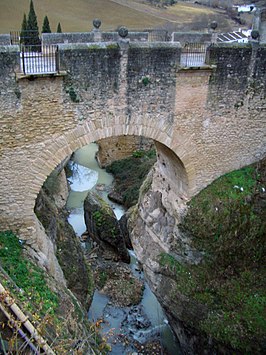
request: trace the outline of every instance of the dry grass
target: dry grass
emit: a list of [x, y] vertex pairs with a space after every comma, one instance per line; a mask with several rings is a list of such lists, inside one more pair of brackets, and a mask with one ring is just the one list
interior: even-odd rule
[[[103, 29], [113, 29], [122, 24], [132, 28], [155, 27], [153, 26], [161, 25], [164, 21], [149, 15], [115, 3], [110, 0], [58, 0], [54, 1], [50, 0], [34, 0], [35, 10], [38, 18], [39, 26], [41, 29], [43, 19], [46, 14], [49, 18], [51, 29], [55, 31], [58, 22], [60, 22], [63, 31], [77, 32], [82, 31], [90, 31], [92, 28], [92, 20], [97, 17], [101, 19]], [[23, 15], [24, 12], [28, 13], [29, 9], [29, 0], [0, 0], [0, 33], [7, 33], [11, 30], [16, 30], [20, 29]]]
[[[47, 15], [49, 19], [52, 31], [55, 31], [58, 23], [60, 21], [63, 31], [68, 32], [90, 31], [92, 28], [92, 21], [95, 17], [102, 19], [102, 30], [114, 29], [123, 24], [132, 29], [136, 29], [162, 27], [171, 24], [181, 25], [190, 23], [202, 16], [212, 16], [216, 12], [208, 8], [185, 4], [177, 4], [166, 9], [159, 9], [131, 0], [34, 0], [35, 9], [38, 19], [40, 30], [44, 16]], [[23, 14], [28, 13], [30, 0], [0, 0], [0, 33], [7, 33], [11, 30], [20, 30]]]

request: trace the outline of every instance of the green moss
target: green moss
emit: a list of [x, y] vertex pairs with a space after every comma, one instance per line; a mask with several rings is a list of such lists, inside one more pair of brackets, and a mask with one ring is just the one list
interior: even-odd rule
[[1, 265], [10, 277], [23, 292], [16, 294], [20, 301], [24, 302], [26, 307], [30, 312], [37, 309], [33, 306], [38, 304], [40, 317], [48, 313], [53, 315], [56, 311], [59, 304], [57, 295], [49, 289], [45, 280], [44, 271], [23, 257], [22, 251], [23, 247], [22, 246], [23, 242], [18, 239], [12, 232], [0, 232], [0, 253]]
[[68, 91], [70, 98], [72, 101], [72, 102], [77, 103], [80, 101], [76, 92], [73, 87], [70, 87]]
[[266, 159], [257, 165], [253, 165], [225, 175], [206, 188], [191, 200], [187, 214], [181, 226], [183, 233], [190, 234], [194, 247], [201, 250], [204, 256], [203, 262], [198, 265], [186, 265], [178, 263], [172, 255], [162, 255], [160, 259], [161, 264], [169, 271], [171, 276], [176, 282], [176, 289], [196, 301], [209, 306], [209, 316], [201, 322], [200, 326], [202, 330], [216, 339], [246, 353], [255, 353], [260, 352], [266, 330], [266, 320], [263, 311], [266, 306], [264, 283], [266, 277], [263, 258], [265, 254], [266, 215], [264, 191], [266, 184]]
[[98, 227], [101, 227], [105, 221], [105, 219], [103, 213], [99, 210], [95, 211], [92, 214], [93, 218], [95, 222]]
[[150, 78], [148, 77], [143, 77], [142, 80], [141, 79], [143, 85], [146, 86], [151, 83]]
[[115, 188], [116, 192], [122, 196], [123, 203], [126, 207], [130, 207], [137, 203], [141, 186], [147, 175], [152, 167], [156, 161], [156, 154], [154, 149], [149, 151], [135, 151], [131, 157], [114, 162], [106, 168], [107, 172], [114, 174], [116, 185], [115, 183]]
[[106, 48], [111, 50], [120, 48], [118, 46], [118, 44], [114, 43], [111, 44], [107, 45], [107, 47]]
[[95, 50], [98, 49], [96, 50], [102, 49], [104, 48], [96, 44], [93, 44], [88, 46], [88, 50]]

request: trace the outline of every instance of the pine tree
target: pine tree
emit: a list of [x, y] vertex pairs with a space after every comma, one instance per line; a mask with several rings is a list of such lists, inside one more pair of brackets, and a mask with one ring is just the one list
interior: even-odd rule
[[44, 18], [42, 29], [42, 33], [51, 33], [51, 30], [48, 18], [46, 15]]
[[59, 21], [57, 28], [57, 33], [62, 33], [61, 25]]
[[30, 8], [28, 16], [27, 24], [27, 28], [28, 34], [29, 39], [27, 44], [34, 45], [40, 45], [39, 32], [38, 24], [37, 21], [37, 17], [34, 8], [33, 1], [31, 0], [30, 4]]
[[26, 40], [27, 34], [27, 20], [25, 12], [24, 14], [21, 28], [20, 37], [20, 43], [22, 44], [26, 44], [27, 38]]

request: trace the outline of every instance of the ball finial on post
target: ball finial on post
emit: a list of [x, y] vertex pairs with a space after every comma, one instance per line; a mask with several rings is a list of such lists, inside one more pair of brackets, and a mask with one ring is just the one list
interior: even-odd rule
[[215, 21], [212, 21], [210, 25], [210, 28], [214, 31], [215, 31], [218, 25], [219, 24]]
[[251, 36], [253, 40], [258, 40], [259, 36], [260, 35], [258, 30], [252, 30], [251, 32]]
[[118, 33], [120, 37], [125, 38], [127, 37], [128, 33], [128, 29], [126, 27], [122, 26], [118, 29]]
[[93, 25], [95, 29], [99, 29], [101, 25], [101, 20], [97, 18], [93, 20]]

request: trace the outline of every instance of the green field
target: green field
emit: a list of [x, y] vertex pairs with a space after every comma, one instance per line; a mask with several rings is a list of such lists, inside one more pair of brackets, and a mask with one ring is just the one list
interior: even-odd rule
[[[38, 20], [40, 29], [41, 29], [44, 16], [47, 15], [49, 19], [52, 31], [55, 31], [59, 21], [64, 32], [79, 32], [90, 31], [92, 28], [92, 20], [99, 17], [102, 21], [102, 29], [107, 30], [116, 29], [119, 25], [124, 25], [131, 29], [137, 29], [176, 26], [181, 29], [184, 24], [186, 29], [189, 23], [198, 22], [203, 18], [205, 23], [218, 16], [224, 21], [223, 15], [205, 7], [201, 7], [196, 5], [180, 4], [164, 9], [160, 9], [131, 0], [34, 0], [34, 5]], [[0, 0], [0, 33], [8, 33], [13, 30], [20, 30], [23, 16], [24, 13], [28, 14], [30, 0]]]

